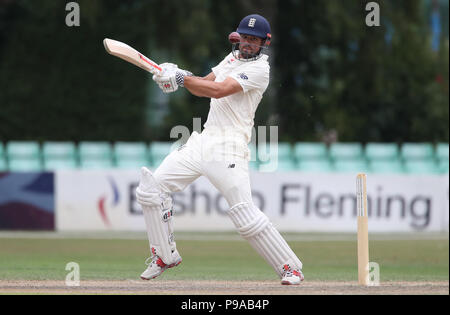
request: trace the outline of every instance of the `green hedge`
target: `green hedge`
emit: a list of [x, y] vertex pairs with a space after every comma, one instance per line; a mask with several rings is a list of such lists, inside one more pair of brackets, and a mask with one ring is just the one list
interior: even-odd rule
[[[365, 26], [365, 1], [341, 0], [296, 1], [292, 0], [236, 1], [189, 0], [185, 1], [139, 0], [130, 1], [112, 0], [80, 0], [82, 26], [70, 28], [65, 25], [65, 1], [39, 0], [18, 0], [0, 2], [0, 140], [81, 140], [134, 141], [169, 140], [170, 129], [176, 125], [184, 125], [192, 129], [192, 117], [200, 117], [205, 123], [210, 100], [197, 98], [183, 91], [165, 98], [151, 81], [151, 77], [143, 71], [106, 54], [101, 43], [104, 37], [114, 38], [130, 44], [159, 62], [170, 61], [199, 75], [206, 75], [231, 49], [227, 39], [228, 33], [234, 30], [243, 16], [256, 12], [269, 17], [273, 30], [271, 85], [257, 111], [256, 125], [279, 125], [281, 141], [319, 141], [329, 130], [336, 130], [340, 141], [381, 142], [422, 141], [448, 141], [448, 32], [443, 39], [439, 53], [431, 52], [428, 19], [423, 8], [425, 2], [416, 0], [381, 1], [382, 26], [376, 29]], [[389, 24], [393, 28], [392, 41], [385, 41]]]

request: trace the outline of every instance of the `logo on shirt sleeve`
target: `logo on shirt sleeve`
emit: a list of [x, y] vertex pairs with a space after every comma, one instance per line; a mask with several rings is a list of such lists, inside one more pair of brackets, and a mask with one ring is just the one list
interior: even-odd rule
[[248, 77], [245, 73], [241, 73], [237, 75], [243, 80], [248, 80]]

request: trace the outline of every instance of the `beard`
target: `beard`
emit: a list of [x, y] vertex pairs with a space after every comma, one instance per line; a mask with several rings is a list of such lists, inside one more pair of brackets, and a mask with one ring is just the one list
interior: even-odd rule
[[237, 60], [244, 61], [253, 61], [258, 59], [262, 56], [262, 52], [265, 47], [256, 45], [252, 45], [247, 43], [242, 44], [238, 42], [239, 43], [233, 43], [232, 46], [232, 54]]
[[257, 46], [246, 44], [244, 45], [239, 47], [240, 56], [245, 59], [248, 59], [253, 58], [259, 54], [261, 50], [262, 49], [258, 46], [259, 49], [255, 52], [254, 51], [254, 47], [258, 47]]

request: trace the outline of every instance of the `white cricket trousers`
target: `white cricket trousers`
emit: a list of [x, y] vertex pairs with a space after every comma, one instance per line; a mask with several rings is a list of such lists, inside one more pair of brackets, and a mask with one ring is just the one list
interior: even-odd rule
[[171, 193], [181, 191], [202, 175], [206, 177], [226, 199], [230, 207], [246, 201], [249, 205], [253, 204], [252, 200], [248, 164], [250, 158], [247, 144], [243, 136], [236, 133], [224, 132], [217, 130], [206, 128], [201, 134], [193, 132], [186, 144], [171, 153], [164, 159], [162, 163], [156, 170], [153, 175], [165, 193]]
[[202, 175], [206, 177], [226, 199], [230, 208], [228, 214], [241, 236], [248, 240], [253, 248], [271, 265], [281, 279], [286, 271], [292, 269], [302, 269], [302, 263], [280, 234], [271, 223], [266, 215], [253, 205], [251, 191], [248, 166], [249, 154], [247, 143], [242, 137], [229, 134], [225, 136], [220, 132], [206, 128], [201, 134], [194, 132], [189, 139], [186, 145], [168, 155], [153, 175], [156, 181], [160, 186], [164, 193], [171, 193], [183, 190], [188, 185]]

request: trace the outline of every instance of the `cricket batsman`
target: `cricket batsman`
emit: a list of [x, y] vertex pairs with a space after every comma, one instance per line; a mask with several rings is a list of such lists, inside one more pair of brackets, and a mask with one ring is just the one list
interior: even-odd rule
[[230, 208], [227, 213], [237, 230], [266, 261], [281, 279], [282, 285], [298, 285], [304, 278], [302, 271], [302, 263], [264, 213], [256, 207], [252, 200], [248, 165], [250, 158], [250, 152], [248, 148], [254, 123], [255, 112], [268, 86], [270, 69], [268, 57], [264, 52], [270, 44], [271, 36], [270, 24], [264, 17], [254, 14], [243, 18], [236, 31], [229, 36], [233, 43], [232, 52], [205, 77], [197, 77], [173, 64], [167, 63], [160, 65], [163, 71], [152, 77], [164, 93], [172, 93], [182, 86], [195, 96], [211, 98], [208, 118], [201, 133], [193, 132], [186, 144], [168, 155], [154, 173], [143, 166], [140, 181], [136, 193], [137, 199], [143, 210], [151, 252], [147, 269], [141, 275], [142, 280], [154, 279], [167, 269], [179, 265], [182, 260], [174, 240], [172, 220], [173, 215], [171, 193], [184, 190], [187, 186], [201, 176], [205, 176], [225, 198]]

